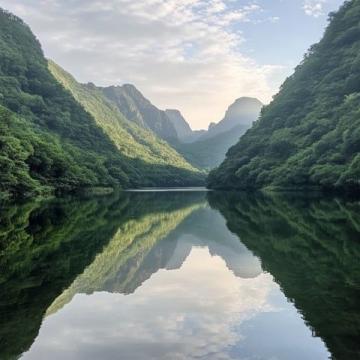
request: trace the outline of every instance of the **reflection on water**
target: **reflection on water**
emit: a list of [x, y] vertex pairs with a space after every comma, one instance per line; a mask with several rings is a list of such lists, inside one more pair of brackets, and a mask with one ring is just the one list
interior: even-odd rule
[[359, 355], [359, 302], [360, 248], [358, 238], [360, 227], [359, 203], [334, 200], [291, 199], [198, 192], [152, 192], [121, 193], [110, 197], [90, 199], [65, 199], [44, 203], [28, 204], [3, 208], [1, 214], [0, 241], [0, 358], [49, 359], [308, 359], [356, 359]]

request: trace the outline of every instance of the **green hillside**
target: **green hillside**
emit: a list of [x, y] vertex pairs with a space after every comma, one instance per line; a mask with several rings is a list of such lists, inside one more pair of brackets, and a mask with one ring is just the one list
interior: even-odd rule
[[[12, 195], [32, 195], [50, 191], [55, 188], [63, 190], [68, 190], [81, 186], [106, 186], [115, 184], [126, 185], [127, 181], [125, 173], [127, 170], [122, 158], [116, 155], [116, 148], [79, 104], [56, 81], [47, 69], [47, 62], [43, 55], [40, 45], [26, 24], [16, 17], [0, 9], [0, 150], [0, 190], [1, 196]], [[116, 164], [116, 169], [112, 166]]]
[[[159, 185], [174, 186], [199, 183], [202, 177], [176, 152], [147, 132], [133, 127], [124, 127], [122, 133], [118, 127], [111, 130], [111, 125], [117, 121], [111, 119], [110, 111], [104, 114], [110, 117], [96, 121], [53, 76], [48, 69], [48, 63], [44, 56], [40, 45], [28, 26], [20, 18], [0, 9], [0, 183], [0, 197], [15, 196], [30, 196], [57, 191], [66, 192], [85, 187], [106, 186], [118, 186], [122, 187]], [[94, 109], [100, 101], [92, 105]], [[113, 123], [105, 125], [110, 119]]]
[[143, 128], [132, 122], [127, 120], [114, 103], [105, 97], [101, 89], [92, 84], [80, 84], [68, 73], [52, 61], [49, 61], [49, 69], [54, 76], [74, 97], [84, 108], [87, 112], [91, 114], [97, 123], [109, 137], [122, 154], [126, 156], [136, 169], [140, 169], [138, 175], [143, 178], [137, 179], [140, 182], [147, 178], [149, 180], [143, 185], [191, 185], [202, 183], [203, 175], [191, 165], [171, 147], [164, 141], [160, 139], [151, 131]]
[[360, 12], [360, 0], [346, 1], [337, 14], [330, 14], [330, 23], [322, 40], [317, 44], [311, 47], [301, 64], [297, 67], [294, 74], [286, 80], [271, 104], [264, 109], [260, 118], [254, 125], [228, 153], [225, 161], [209, 175], [208, 184], [209, 188], [238, 189], [273, 187], [297, 189], [306, 187], [355, 191], [360, 189]]

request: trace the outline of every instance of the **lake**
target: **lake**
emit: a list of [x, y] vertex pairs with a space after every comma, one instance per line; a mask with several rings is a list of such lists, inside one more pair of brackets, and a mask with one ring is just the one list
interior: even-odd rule
[[92, 198], [67, 198], [2, 206], [0, 222], [0, 359], [50, 360], [77, 359], [83, 360], [134, 359], [144, 360], [183, 359], [280, 359], [360, 359], [360, 202], [335, 198], [207, 192], [196, 189], [189, 191], [152, 191], [127, 192]]

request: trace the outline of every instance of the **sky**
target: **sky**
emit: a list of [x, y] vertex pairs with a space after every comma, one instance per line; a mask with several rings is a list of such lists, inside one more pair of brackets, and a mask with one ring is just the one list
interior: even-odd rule
[[80, 82], [92, 82], [100, 86], [133, 84], [155, 105], [162, 109], [171, 108], [180, 110], [193, 129], [207, 128], [208, 124], [222, 119], [227, 108], [235, 99], [244, 96], [256, 97], [264, 103], [269, 103], [281, 84], [299, 62], [310, 45], [320, 40], [327, 23], [327, 14], [338, 9], [343, 0], [0, 0], [0, 6], [19, 16], [29, 25], [42, 44], [45, 55], [70, 72]]

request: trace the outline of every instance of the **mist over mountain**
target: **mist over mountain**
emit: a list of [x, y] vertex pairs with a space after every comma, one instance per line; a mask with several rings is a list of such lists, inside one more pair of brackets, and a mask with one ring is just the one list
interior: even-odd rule
[[220, 134], [228, 131], [235, 127], [241, 125], [243, 129], [247, 129], [251, 127], [253, 122], [257, 120], [263, 105], [259, 100], [255, 98], [245, 97], [241, 97], [236, 99], [234, 103], [230, 105], [225, 114], [224, 118], [218, 123], [212, 123], [210, 124], [207, 132], [200, 137], [200, 140], [205, 140]]
[[[180, 144], [175, 147], [188, 161], [198, 168], [207, 169], [211, 169], [219, 165], [224, 159], [229, 148], [234, 145], [245, 132], [251, 127], [253, 122], [258, 118], [263, 105], [258, 99], [246, 97], [242, 97], [237, 99], [234, 103], [230, 105], [225, 114], [224, 118], [219, 123], [210, 123], [208, 130], [204, 132], [195, 140]], [[191, 138], [188, 135], [187, 139]]]
[[168, 109], [164, 111], [174, 126], [176, 130], [178, 139], [182, 142], [189, 143], [197, 140], [202, 135], [206, 133], [206, 130], [192, 130], [190, 126], [183, 116], [179, 110], [173, 109]]

